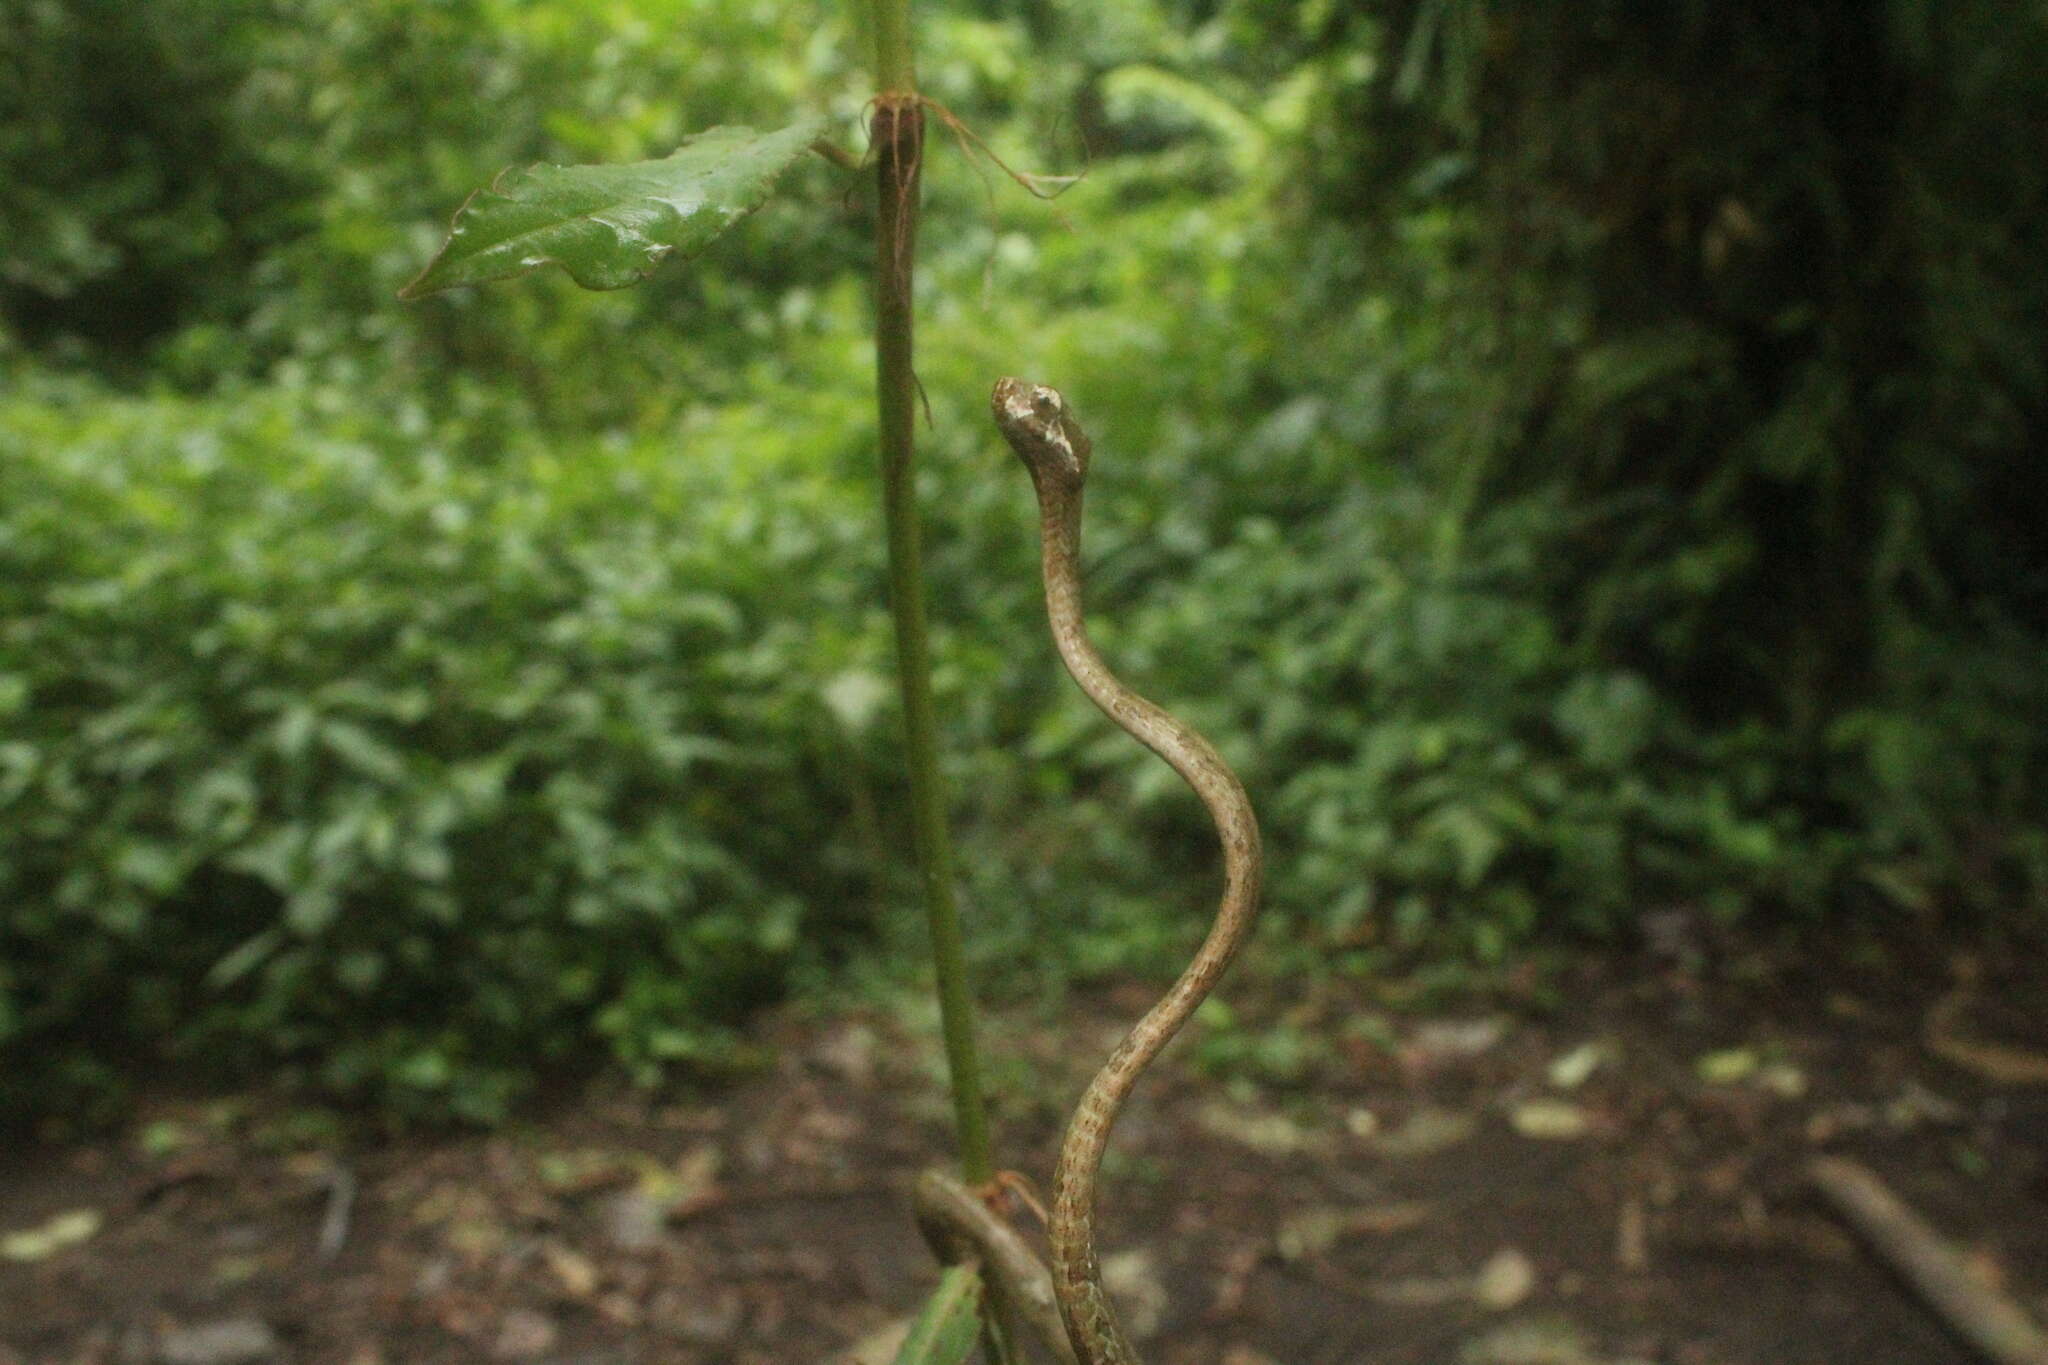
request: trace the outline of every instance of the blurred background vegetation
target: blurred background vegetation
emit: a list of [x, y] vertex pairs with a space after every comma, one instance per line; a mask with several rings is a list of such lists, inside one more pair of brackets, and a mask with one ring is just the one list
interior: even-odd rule
[[[1017, 167], [1088, 174], [1050, 210], [947, 146], [933, 154], [920, 315], [940, 699], [981, 978], [1011, 996], [1171, 963], [1193, 938], [1214, 853], [1198, 807], [1063, 682], [1042, 628], [1028, 488], [984, 416], [990, 380], [1016, 372], [1065, 388], [1097, 438], [1089, 555], [1099, 633], [1127, 675], [1213, 733], [1261, 802], [1274, 864], [1262, 970], [1352, 972], [1630, 936], [1643, 913], [1673, 907], [1821, 936], [1850, 919], [2038, 923], [2048, 896], [2048, 473], [2048, 18], [2038, 4], [1399, 0], [960, 0], [919, 6], [922, 83]], [[0, 17], [0, 1113], [85, 1115], [164, 1063], [431, 1115], [494, 1118], [550, 1068], [606, 1058], [638, 1075], [732, 1062], [751, 1007], [916, 972], [871, 432], [864, 183], [811, 163], [706, 260], [619, 295], [586, 295], [556, 276], [398, 305], [465, 192], [509, 163], [656, 157], [694, 129], [829, 108], [855, 146], [866, 87], [849, 5], [807, 0], [8, 0]]]

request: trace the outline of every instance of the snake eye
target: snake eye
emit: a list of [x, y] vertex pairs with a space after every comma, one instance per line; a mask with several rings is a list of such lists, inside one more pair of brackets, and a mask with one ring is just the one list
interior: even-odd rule
[[1035, 389], [1032, 396], [1034, 410], [1043, 419], [1050, 419], [1058, 415], [1062, 405], [1059, 394], [1054, 390], [1042, 386]]

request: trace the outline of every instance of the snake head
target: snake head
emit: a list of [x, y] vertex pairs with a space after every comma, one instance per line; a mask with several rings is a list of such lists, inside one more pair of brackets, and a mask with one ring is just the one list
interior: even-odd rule
[[1085, 478], [1092, 445], [1063, 396], [1054, 387], [1003, 377], [994, 386], [991, 403], [996, 424], [1031, 474], [1042, 495], [1055, 492], [1069, 497], [1078, 494]]

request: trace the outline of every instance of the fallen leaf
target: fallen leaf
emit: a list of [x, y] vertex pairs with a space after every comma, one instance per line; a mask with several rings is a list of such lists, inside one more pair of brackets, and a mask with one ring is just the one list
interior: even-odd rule
[[1553, 1060], [1548, 1069], [1548, 1078], [1551, 1085], [1559, 1090], [1572, 1090], [1580, 1086], [1600, 1067], [1613, 1059], [1613, 1048], [1607, 1042], [1595, 1041], [1586, 1043], [1565, 1053]]
[[101, 1229], [103, 1216], [95, 1209], [75, 1209], [55, 1214], [38, 1227], [16, 1231], [0, 1237], [0, 1258], [23, 1263], [45, 1260], [58, 1252], [89, 1240]]
[[1705, 1054], [1695, 1060], [1695, 1071], [1701, 1080], [1709, 1084], [1733, 1084], [1749, 1078], [1757, 1069], [1760, 1063], [1756, 1051], [1748, 1048], [1733, 1048]]
[[1425, 1157], [1470, 1139], [1477, 1130], [1476, 1120], [1468, 1114], [1434, 1107], [1426, 1107], [1418, 1110], [1397, 1128], [1377, 1138], [1375, 1148], [1388, 1156], [1404, 1158]]
[[1591, 1118], [1581, 1106], [1558, 1100], [1538, 1098], [1516, 1106], [1510, 1116], [1511, 1125], [1520, 1136], [1538, 1140], [1572, 1140], [1585, 1136], [1591, 1129]]
[[586, 1300], [596, 1291], [600, 1276], [596, 1265], [588, 1258], [572, 1249], [555, 1242], [547, 1242], [542, 1245], [542, 1256], [568, 1296], [579, 1301]]
[[1646, 1208], [1640, 1197], [1632, 1195], [1623, 1201], [1617, 1214], [1615, 1257], [1617, 1265], [1625, 1272], [1639, 1273], [1646, 1269], [1649, 1263], [1648, 1246], [1648, 1221]]
[[1775, 1062], [1764, 1066], [1756, 1074], [1755, 1083], [1761, 1088], [1783, 1099], [1794, 1100], [1802, 1098], [1807, 1093], [1808, 1083], [1805, 1074], [1800, 1068], [1786, 1062]]
[[1497, 1046], [1506, 1034], [1507, 1020], [1498, 1016], [1474, 1019], [1428, 1021], [1415, 1027], [1401, 1053], [1403, 1061], [1426, 1068], [1435, 1068], [1480, 1056]]
[[1534, 1265], [1526, 1255], [1513, 1248], [1502, 1248], [1493, 1255], [1478, 1272], [1473, 1287], [1473, 1299], [1487, 1310], [1498, 1312], [1514, 1308], [1526, 1299], [1536, 1286], [1537, 1276]]
[[723, 1167], [723, 1152], [716, 1144], [706, 1143], [692, 1148], [676, 1161], [671, 1180], [665, 1190], [665, 1204], [670, 1217], [685, 1217], [719, 1201], [721, 1193], [718, 1181]]
[[1131, 1337], [1141, 1339], [1155, 1335], [1168, 1307], [1168, 1296], [1155, 1256], [1146, 1248], [1134, 1248], [1106, 1257], [1102, 1263], [1102, 1282], [1123, 1310], [1124, 1323]]
[[600, 1218], [607, 1238], [618, 1250], [634, 1252], [649, 1250], [660, 1243], [665, 1231], [666, 1211], [661, 1202], [639, 1189], [616, 1192], [604, 1202]]
[[1203, 1128], [1217, 1136], [1267, 1155], [1278, 1156], [1327, 1150], [1332, 1144], [1328, 1135], [1309, 1131], [1284, 1114], [1249, 1110], [1220, 1101], [1211, 1101], [1198, 1112], [1198, 1120]]

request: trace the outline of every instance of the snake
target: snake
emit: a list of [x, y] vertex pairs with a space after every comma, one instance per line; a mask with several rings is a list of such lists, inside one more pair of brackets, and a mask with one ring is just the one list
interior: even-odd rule
[[1123, 1039], [1084, 1091], [1066, 1130], [1056, 1164], [1047, 1227], [1053, 1286], [1062, 1321], [1081, 1365], [1140, 1365], [1103, 1286], [1094, 1235], [1096, 1184], [1111, 1128], [1140, 1075], [1211, 991], [1253, 927], [1264, 863], [1257, 822], [1242, 784], [1211, 743], [1185, 723], [1128, 687], [1110, 671], [1085, 632], [1080, 553], [1084, 485], [1094, 447], [1063, 396], [1050, 386], [1004, 377], [994, 387], [991, 403], [996, 424], [1031, 476], [1040, 509], [1042, 567], [1050, 630], [1063, 664], [1078, 686], [1111, 721], [1168, 763], [1200, 798], [1214, 822], [1224, 853], [1224, 888], [1212, 926], [1189, 966]]

